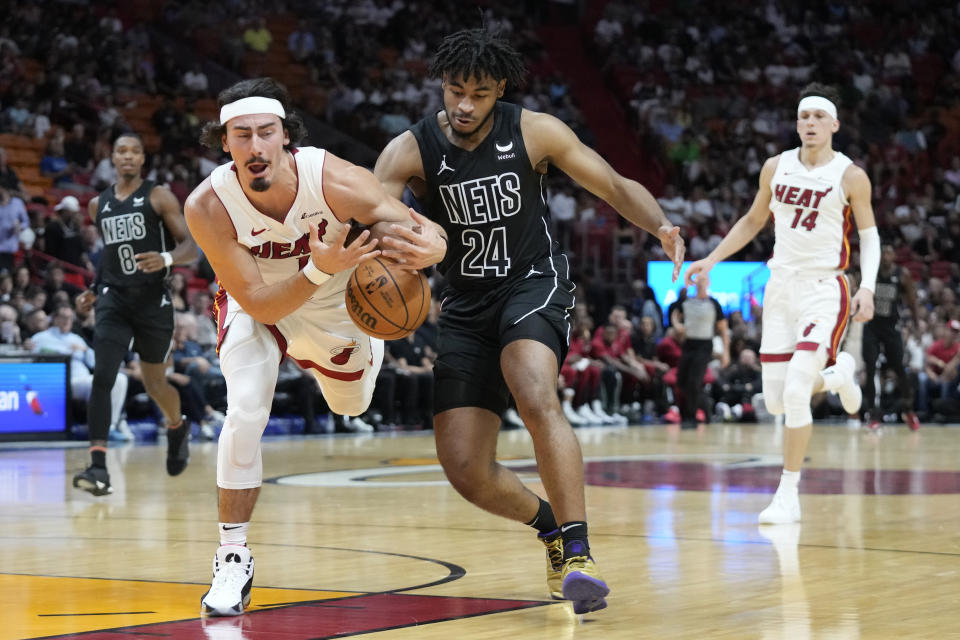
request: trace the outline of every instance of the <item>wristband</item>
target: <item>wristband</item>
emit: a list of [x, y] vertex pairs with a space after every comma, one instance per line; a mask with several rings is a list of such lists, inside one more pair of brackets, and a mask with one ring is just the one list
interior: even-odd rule
[[875, 226], [859, 231], [860, 245], [860, 264], [861, 278], [860, 287], [875, 292], [877, 275], [881, 260], [881, 248], [878, 230]]
[[162, 252], [160, 255], [163, 260], [164, 266], [166, 268], [170, 267], [173, 263], [173, 259], [171, 253], [167, 252]]
[[316, 285], [321, 285], [327, 282], [332, 276], [318, 269], [311, 258], [300, 272], [312, 283]]

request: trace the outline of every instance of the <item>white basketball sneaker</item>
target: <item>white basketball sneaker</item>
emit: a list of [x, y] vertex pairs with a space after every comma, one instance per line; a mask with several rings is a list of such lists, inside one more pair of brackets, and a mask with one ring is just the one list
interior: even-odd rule
[[351, 417], [346, 423], [347, 429], [356, 433], [373, 433], [376, 428], [359, 417]]
[[576, 412], [573, 408], [569, 400], [564, 400], [562, 404], [562, 410], [565, 417], [572, 426], [580, 426], [585, 424], [585, 422]]
[[852, 355], [846, 352], [840, 352], [836, 358], [836, 364], [824, 370], [821, 374], [825, 377], [836, 374], [842, 376], [842, 383], [835, 389], [844, 410], [847, 414], [855, 414], [859, 412], [862, 402], [862, 391], [857, 382], [855, 376], [856, 363]]
[[213, 560], [213, 580], [210, 588], [201, 599], [201, 613], [211, 616], [235, 616], [243, 614], [251, 599], [251, 591], [254, 572], [254, 562], [250, 549], [244, 545], [220, 545]]
[[575, 410], [582, 420], [583, 424], [592, 425], [599, 425], [603, 423], [602, 418], [594, 413], [590, 407], [589, 403], [585, 403]]
[[591, 404], [592, 413], [599, 417], [603, 424], [617, 424], [619, 423], [618, 419], [605, 412], [602, 401], [599, 399], [594, 399]]
[[758, 518], [759, 524], [787, 524], [801, 521], [801, 512], [798, 494], [796, 491], [782, 491], [778, 489], [773, 498], [769, 506], [760, 513]]
[[504, 422], [515, 428], [525, 428], [525, 424], [515, 408], [510, 407], [503, 413], [502, 419]]

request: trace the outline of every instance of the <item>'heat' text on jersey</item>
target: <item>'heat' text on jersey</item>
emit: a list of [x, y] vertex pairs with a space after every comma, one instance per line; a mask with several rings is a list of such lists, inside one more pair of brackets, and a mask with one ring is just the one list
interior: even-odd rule
[[447, 185], [439, 185], [440, 194], [451, 223], [463, 225], [472, 225], [495, 221], [517, 214], [521, 209], [520, 180], [516, 173], [509, 172]]
[[789, 205], [810, 207], [814, 209], [818, 208], [821, 199], [831, 191], [833, 187], [828, 188], [823, 191], [815, 191], [809, 188], [804, 188], [782, 184], [778, 184], [775, 188], [774, 198], [778, 201]]
[[309, 240], [309, 234], [305, 234], [294, 243], [266, 242], [258, 246], [248, 248], [250, 252], [254, 257], [269, 259], [281, 259], [297, 257], [310, 253]]
[[[283, 259], [303, 256], [310, 254], [309, 238], [309, 234], [305, 234], [293, 243], [286, 243], [269, 241], [254, 247], [249, 247], [248, 250], [253, 256], [266, 259]], [[327, 224], [327, 220], [321, 220], [318, 225], [318, 237], [322, 240], [325, 234]]]
[[135, 213], [120, 215], [102, 219], [101, 224], [104, 244], [108, 245], [118, 243], [142, 239], [146, 236], [146, 232], [143, 213], [137, 212]]

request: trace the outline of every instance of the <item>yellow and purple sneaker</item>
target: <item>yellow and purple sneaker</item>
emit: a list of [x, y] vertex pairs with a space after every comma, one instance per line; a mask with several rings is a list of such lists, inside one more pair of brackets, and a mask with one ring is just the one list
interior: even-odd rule
[[545, 545], [547, 564], [546, 568], [547, 584], [551, 598], [555, 600], [560, 600], [564, 599], [562, 588], [563, 579], [561, 574], [563, 567], [563, 543], [559, 530], [555, 530], [546, 534], [539, 534], [538, 539]]
[[596, 564], [585, 545], [578, 541], [570, 541], [564, 550], [564, 561], [561, 573], [562, 581], [562, 594], [564, 598], [572, 601], [575, 614], [583, 614], [602, 609], [608, 605], [605, 599], [610, 590], [600, 574]]

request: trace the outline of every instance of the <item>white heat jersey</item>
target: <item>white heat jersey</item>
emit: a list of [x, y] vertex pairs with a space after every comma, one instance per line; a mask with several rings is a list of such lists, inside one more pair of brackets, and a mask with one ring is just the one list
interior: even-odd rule
[[768, 264], [771, 270], [786, 270], [802, 275], [817, 276], [834, 274], [843, 271], [848, 266], [850, 249], [849, 240], [853, 225], [850, 206], [842, 187], [842, 176], [852, 162], [846, 155], [836, 151], [834, 158], [825, 165], [809, 170], [800, 162], [799, 147], [782, 153], [770, 185], [772, 193], [771, 211], [775, 224], [775, 243], [772, 257]]
[[[244, 194], [232, 161], [216, 168], [211, 174], [211, 183], [217, 195], [225, 207], [234, 225], [239, 243], [247, 248], [255, 259], [265, 283], [270, 284], [289, 278], [303, 268], [310, 258], [308, 222], [317, 224], [321, 239], [329, 238], [339, 233], [343, 225], [330, 209], [324, 198], [322, 174], [326, 150], [310, 147], [303, 147], [292, 151], [298, 176], [298, 189], [294, 202], [282, 223], [258, 211]], [[320, 286], [304, 306], [330, 306], [327, 297], [344, 292], [351, 270], [344, 270]]]

